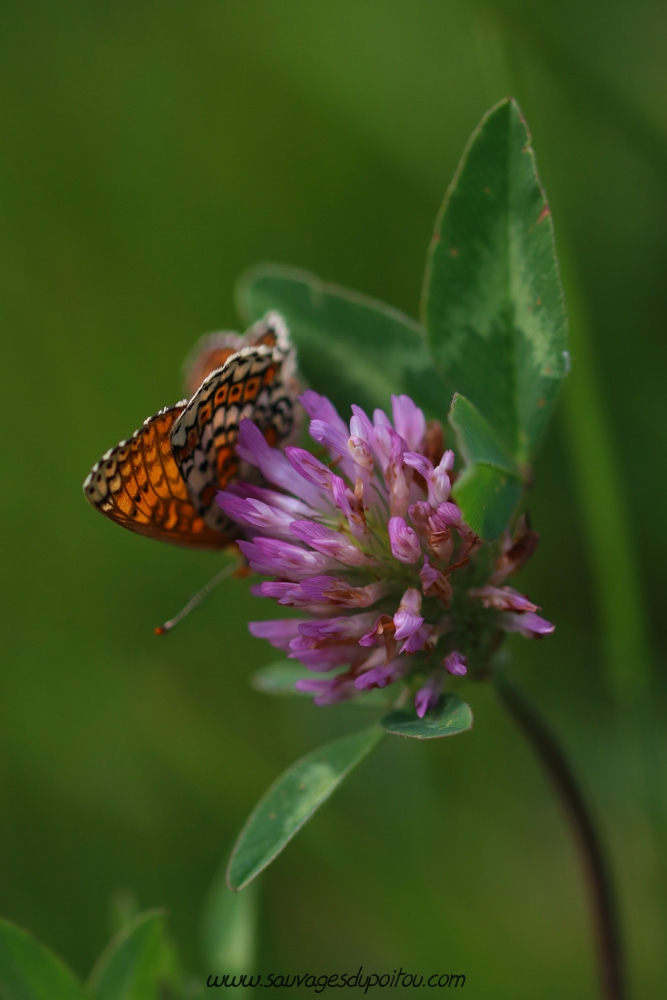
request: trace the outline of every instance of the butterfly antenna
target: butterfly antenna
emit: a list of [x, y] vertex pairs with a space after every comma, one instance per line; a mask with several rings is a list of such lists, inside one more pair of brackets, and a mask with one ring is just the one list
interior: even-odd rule
[[194, 595], [175, 617], [167, 621], [154, 629], [155, 635], [162, 635], [170, 631], [207, 597], [210, 592], [238, 569], [238, 564], [233, 561], [223, 567], [199, 592]]

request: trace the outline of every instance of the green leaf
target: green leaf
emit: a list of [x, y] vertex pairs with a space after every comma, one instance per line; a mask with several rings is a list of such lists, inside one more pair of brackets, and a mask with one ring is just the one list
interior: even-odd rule
[[243, 893], [232, 892], [227, 886], [224, 867], [214, 882], [205, 907], [202, 922], [202, 939], [204, 955], [207, 970], [214, 973], [234, 975], [250, 974], [255, 966], [257, 946], [258, 884], [254, 883]]
[[370, 298], [326, 283], [303, 271], [267, 264], [252, 269], [240, 279], [237, 298], [240, 313], [249, 324], [275, 308], [285, 317], [298, 350], [299, 368], [306, 380], [313, 388], [326, 394], [346, 417], [353, 401], [370, 412], [377, 406], [389, 411], [391, 394], [407, 393], [431, 416], [444, 420], [451, 399], [434, 370], [422, 329], [418, 323], [396, 310]]
[[24, 931], [8, 921], [0, 920], [0, 995], [3, 1000], [89, 1000], [89, 996], [82, 985], [59, 958]]
[[[252, 685], [257, 690], [270, 695], [293, 695], [299, 697], [303, 696], [313, 698], [312, 693], [299, 691], [294, 686], [297, 680], [311, 678], [313, 674], [293, 661], [281, 661], [264, 666], [256, 671], [252, 678]], [[358, 695], [349, 702], [352, 706], [371, 708], [386, 707], [390, 697], [385, 690], [377, 689]]]
[[134, 919], [114, 937], [98, 960], [90, 976], [89, 987], [95, 1000], [157, 1000], [159, 986], [172, 977], [173, 971], [170, 950], [164, 938], [164, 925], [165, 915], [163, 911], [146, 911]]
[[252, 678], [252, 686], [263, 693], [274, 695], [288, 695], [312, 697], [308, 692], [301, 692], [294, 687], [297, 680], [306, 678], [309, 674], [303, 667], [293, 661], [286, 660], [266, 665], [255, 672]]
[[381, 740], [383, 733], [379, 727], [374, 726], [356, 734], [338, 739], [315, 750], [300, 759], [278, 778], [252, 812], [240, 834], [233, 851], [227, 873], [227, 883], [232, 890], [241, 890], [271, 862], [312, 815], [332, 794], [352, 770]]
[[467, 467], [456, 481], [453, 488], [453, 497], [461, 509], [464, 521], [479, 535], [486, 540], [492, 540], [498, 537], [508, 524], [523, 492], [523, 484], [518, 478], [505, 470], [492, 465], [473, 464]]
[[116, 889], [112, 896], [110, 908], [110, 930], [113, 937], [122, 930], [138, 916], [140, 912], [139, 904], [134, 892], [126, 888]]
[[437, 220], [434, 238], [429, 252], [423, 300], [424, 323], [436, 365], [449, 392], [462, 392], [494, 429], [505, 451], [522, 467], [528, 464], [545, 432], [561, 382], [568, 370], [566, 320], [549, 209], [538, 177], [528, 129], [516, 102], [507, 98], [489, 112], [471, 138]]
[[494, 430], [474, 405], [462, 395], [455, 393], [449, 414], [449, 422], [456, 432], [459, 451], [468, 464], [477, 463], [494, 465], [517, 475], [516, 463], [506, 451]]
[[469, 705], [453, 694], [446, 694], [435, 711], [429, 711], [421, 720], [412, 712], [401, 710], [394, 711], [381, 720], [381, 726], [389, 733], [417, 739], [428, 739], [445, 737], [463, 732], [471, 728], [473, 721], [473, 716]]

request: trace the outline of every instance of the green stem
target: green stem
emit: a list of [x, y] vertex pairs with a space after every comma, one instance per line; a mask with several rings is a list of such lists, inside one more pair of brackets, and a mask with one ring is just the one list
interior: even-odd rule
[[[636, 754], [641, 776], [638, 783], [638, 795], [646, 803], [658, 857], [667, 832], [667, 818], [659, 762], [661, 758], [653, 676], [653, 657], [641, 576], [632, 537], [633, 519], [628, 512], [621, 461], [614, 451], [613, 436], [603, 402], [594, 355], [590, 327], [569, 252], [560, 257], [570, 319], [573, 369], [566, 386], [564, 414], [567, 440], [574, 469], [591, 569], [595, 582], [602, 649], [608, 677], [628, 744], [628, 754]], [[661, 878], [667, 879], [664, 865]]]
[[571, 255], [566, 252], [561, 255], [561, 266], [567, 297], [574, 367], [566, 385], [564, 414], [567, 427], [567, 440], [574, 467], [596, 589], [605, 659], [618, 705], [634, 705], [636, 709], [645, 709], [650, 699], [651, 657], [640, 575], [630, 530], [631, 519], [628, 515], [624, 482], [620, 473], [622, 463], [614, 451], [613, 438], [601, 396], [586, 313], [571, 264]]
[[554, 736], [533, 708], [500, 670], [496, 672], [495, 680], [500, 699], [535, 751], [561, 799], [573, 829], [588, 884], [593, 922], [595, 928], [603, 998], [607, 1000], [622, 1000], [625, 996], [621, 941], [611, 880], [598, 834], [589, 810], [571, 768]]

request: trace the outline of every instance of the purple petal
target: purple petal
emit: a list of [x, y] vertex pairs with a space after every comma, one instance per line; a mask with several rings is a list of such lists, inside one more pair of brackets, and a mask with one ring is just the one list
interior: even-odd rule
[[262, 501], [251, 498], [243, 498], [224, 492], [219, 492], [216, 497], [217, 503], [227, 516], [238, 523], [254, 527], [280, 535], [290, 534], [290, 526], [293, 521], [293, 517], [283, 511], [271, 507]]
[[323, 420], [315, 419], [311, 421], [309, 429], [311, 437], [319, 443], [325, 446], [337, 456], [343, 456], [347, 454], [347, 448], [349, 436], [347, 429], [343, 424], [343, 431]]
[[249, 631], [255, 637], [267, 639], [275, 647], [287, 651], [289, 644], [299, 633], [299, 626], [306, 623], [304, 619], [282, 619], [247, 623]]
[[423, 566], [419, 574], [424, 596], [436, 597], [443, 602], [446, 607], [449, 607], [453, 594], [453, 589], [452, 585], [447, 577], [430, 563], [429, 557], [425, 554]]
[[451, 490], [451, 484], [447, 469], [447, 456], [454, 453], [446, 452], [438, 466], [434, 468], [430, 460], [420, 453], [412, 452], [406, 452], [404, 458], [405, 463], [416, 471], [425, 479], [428, 489], [428, 502], [435, 507], [448, 500]]
[[388, 526], [390, 544], [392, 553], [396, 559], [407, 564], [415, 563], [421, 557], [421, 547], [418, 537], [413, 528], [407, 525], [403, 518], [395, 516], [389, 519]]
[[420, 501], [410, 505], [408, 509], [408, 513], [414, 527], [419, 535], [424, 538], [428, 538], [432, 530], [430, 520], [436, 510], [426, 501]]
[[470, 596], [480, 599], [485, 608], [491, 607], [501, 610], [508, 610], [526, 612], [533, 612], [539, 610], [539, 606], [533, 604], [526, 597], [510, 587], [499, 588], [488, 584], [481, 587], [468, 590]]
[[318, 706], [324, 706], [351, 699], [356, 696], [357, 692], [352, 678], [344, 683], [337, 685], [329, 692], [314, 697], [313, 703]]
[[376, 409], [374, 413], [374, 423], [371, 429], [366, 428], [369, 444], [382, 473], [386, 478], [389, 464], [393, 462], [395, 467], [394, 476], [399, 469], [403, 469], [403, 456], [406, 446], [405, 439], [393, 428], [389, 419], [382, 410]]
[[327, 492], [331, 492], [334, 475], [327, 466], [306, 450], [295, 446], [288, 446], [285, 450], [285, 454], [289, 463], [296, 472], [308, 482]]
[[372, 627], [359, 640], [359, 645], [365, 647], [383, 645], [387, 650], [389, 654], [388, 658], [392, 658], [395, 650], [395, 642], [394, 638], [395, 628], [393, 620], [391, 617], [385, 614], [380, 614], [375, 620]]
[[397, 611], [394, 617], [394, 624], [396, 628], [394, 635], [397, 640], [402, 639], [407, 639], [416, 632], [424, 620], [420, 615], [412, 615], [407, 611]]
[[428, 688], [421, 688], [416, 693], [414, 701], [417, 717], [422, 718], [431, 706], [432, 694]]
[[371, 560], [348, 538], [340, 532], [308, 520], [291, 521], [291, 532], [295, 537], [309, 545], [317, 551], [350, 566], [356, 566], [367, 565]]
[[501, 615], [500, 627], [507, 632], [518, 632], [527, 638], [540, 637], [538, 636], [553, 633], [555, 626], [539, 616], [531, 612], [506, 612]]
[[312, 420], [309, 429], [310, 434], [313, 439], [328, 449], [333, 459], [338, 461], [338, 466], [344, 474], [353, 479], [357, 476], [349, 450], [349, 436], [345, 427], [345, 433], [341, 433], [337, 428], [322, 420]]
[[424, 622], [408, 637], [401, 647], [399, 653], [413, 653], [424, 648], [432, 648], [431, 636], [433, 631], [431, 626]]
[[331, 576], [317, 576], [302, 580], [301, 586], [306, 597], [315, 602], [327, 602], [337, 606], [355, 608], [363, 608], [371, 606], [384, 595], [386, 588], [385, 584], [381, 582], [374, 583], [361, 587], [356, 587], [350, 584], [344, 579]]
[[448, 500], [451, 492], [451, 481], [449, 476], [446, 471], [438, 465], [433, 471], [429, 481], [429, 501], [435, 504], [440, 504]]
[[314, 703], [318, 705], [324, 705], [342, 701], [355, 696], [357, 692], [353, 681], [345, 671], [343, 673], [330, 678], [306, 678], [298, 680], [295, 684], [296, 690], [315, 694]]
[[340, 477], [332, 476], [332, 496], [334, 504], [346, 517], [352, 533], [356, 538], [361, 539], [367, 535], [366, 521], [362, 502]]
[[449, 472], [453, 469], [455, 458], [454, 450], [448, 449], [443, 454], [438, 467], [446, 472]]
[[300, 477], [290, 464], [282, 451], [270, 447], [258, 427], [249, 418], [240, 421], [236, 451], [239, 457], [252, 465], [257, 466], [266, 480], [296, 495], [316, 509], [322, 509], [323, 497]]
[[296, 681], [294, 686], [297, 690], [310, 693], [323, 693], [335, 684], [336, 678], [303, 678]]
[[488, 581], [493, 584], [502, 583], [506, 577], [517, 572], [533, 554], [539, 542], [539, 535], [528, 528], [527, 520], [524, 514], [520, 519], [516, 531], [512, 537], [509, 532], [505, 532], [502, 542], [502, 556], [497, 560], [494, 573]]
[[368, 472], [372, 471], [374, 463], [373, 455], [369, 446], [362, 438], [356, 435], [351, 435], [348, 439], [348, 452], [354, 463], [364, 471]]
[[350, 421], [350, 435], [360, 438], [375, 451], [375, 430], [373, 425], [364, 410], [360, 407], [354, 404], [351, 406], [353, 415]]
[[288, 658], [297, 659], [311, 670], [318, 672], [325, 672], [340, 666], [362, 663], [366, 655], [366, 651], [360, 649], [357, 644], [343, 643], [335, 645], [321, 646], [315, 645], [314, 641], [303, 636], [299, 636], [290, 641]]
[[339, 432], [345, 437], [347, 437], [347, 426], [338, 413], [334, 406], [327, 397], [320, 395], [312, 390], [306, 390], [299, 398], [306, 412], [311, 419], [326, 422]]
[[410, 497], [410, 483], [404, 472], [401, 469], [396, 476], [392, 478], [390, 493], [390, 512], [392, 516], [397, 516], [404, 518], [408, 509]]
[[457, 651], [453, 651], [446, 656], [443, 662], [445, 667], [448, 672], [456, 676], [462, 676], [466, 674], [467, 670], [467, 657]]
[[420, 571], [420, 580], [425, 593], [432, 590], [437, 587], [441, 579], [444, 579], [443, 574], [430, 564], [429, 556], [425, 555], [422, 568]]
[[424, 415], [420, 408], [413, 402], [411, 398], [405, 395], [391, 396], [393, 421], [394, 426], [399, 435], [405, 440], [409, 449], [413, 451], [418, 451], [423, 447], [426, 424]]
[[420, 627], [424, 621], [423, 617], [418, 614], [421, 607], [421, 594], [415, 588], [409, 588], [403, 595], [398, 609], [392, 618], [396, 629], [395, 634], [395, 640], [404, 640], [413, 635]]
[[258, 573], [283, 577], [293, 582], [297, 582], [304, 577], [322, 573], [331, 567], [331, 560], [319, 553], [309, 551], [299, 546], [290, 544], [278, 539], [259, 537], [250, 542], [242, 540], [238, 542], [239, 547], [247, 559], [251, 568]]
[[460, 508], [454, 502], [442, 502], [437, 506], [437, 510], [433, 516], [432, 523], [434, 530], [442, 530], [447, 527], [460, 525], [462, 520]]
[[444, 685], [445, 676], [441, 669], [437, 669], [429, 678], [424, 686], [418, 690], [415, 696], [415, 704], [416, 712], [419, 718], [423, 718], [427, 711], [436, 706]]
[[298, 583], [293, 583], [282, 581], [264, 581], [259, 584], [252, 587], [250, 591], [257, 596], [268, 597], [276, 599], [280, 605], [299, 607], [306, 606], [312, 603], [306, 596]]
[[412, 468], [428, 482], [433, 471], [433, 466], [430, 460], [421, 453], [412, 451], [406, 451], [403, 456], [405, 464]]
[[422, 597], [417, 588], [408, 588], [403, 594], [399, 606], [399, 611], [405, 611], [410, 614], [417, 614], [421, 611]]
[[386, 413], [382, 409], [376, 408], [373, 413], [373, 424], [375, 429], [382, 426], [387, 427], [391, 427], [392, 425], [390, 420]]
[[374, 422], [371, 422], [367, 415], [360, 407], [352, 405], [353, 416], [350, 422], [350, 433], [352, 437], [358, 437], [367, 445], [384, 475], [391, 451], [391, 440], [388, 432], [394, 433], [389, 420], [381, 409], [374, 412]]
[[375, 616], [373, 612], [355, 615], [345, 616], [302, 622], [298, 630], [299, 634], [318, 641], [345, 640], [358, 640], [373, 623]]
[[402, 660], [395, 660], [387, 664], [381, 664], [366, 671], [356, 678], [355, 683], [355, 687], [359, 690], [363, 690], [375, 687], [383, 687], [399, 679], [409, 670], [410, 664], [409, 660], [406, 659]]
[[390, 499], [390, 511], [393, 516], [404, 517], [407, 512], [410, 498], [410, 485], [412, 481], [412, 472], [404, 467], [404, 460], [403, 439], [391, 428], [386, 432], [391, 442], [391, 452], [385, 471], [385, 480], [389, 487]]
[[242, 481], [236, 481], [229, 484], [223, 492], [227, 495], [232, 495], [243, 498], [250, 498], [259, 500], [270, 506], [291, 514], [293, 518], [312, 518], [318, 516], [320, 512], [310, 507], [294, 496], [289, 495]]

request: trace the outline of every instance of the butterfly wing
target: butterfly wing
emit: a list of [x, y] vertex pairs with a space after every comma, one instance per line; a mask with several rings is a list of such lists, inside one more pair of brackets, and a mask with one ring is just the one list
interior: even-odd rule
[[191, 398], [208, 375], [225, 364], [231, 356], [247, 347], [258, 346], [278, 347], [287, 356], [290, 350], [289, 338], [285, 324], [280, 315], [271, 311], [262, 319], [256, 323], [243, 335], [229, 331], [219, 332], [203, 335], [187, 357], [183, 367], [186, 394]]
[[[217, 491], [238, 475], [239, 463], [235, 448], [240, 420], [248, 416], [259, 425], [271, 445], [281, 442], [289, 435], [294, 423], [293, 412], [297, 386], [294, 376], [295, 358], [284, 321], [277, 313], [270, 313], [243, 336], [229, 333], [210, 335], [191, 360], [188, 377], [195, 380], [202, 371], [207, 374], [188, 403], [187, 399], [150, 417], [132, 437], [106, 452], [84, 480], [84, 493], [89, 502], [111, 520], [139, 534], [187, 547], [215, 549], [230, 545], [239, 530], [214, 503]], [[223, 365], [211, 371], [211, 366], [223, 359]]]
[[205, 379], [215, 370], [223, 366], [231, 356], [241, 350], [248, 345], [243, 336], [237, 333], [227, 331], [204, 335], [198, 342], [193, 350], [188, 356], [183, 366], [185, 391], [188, 397], [192, 397]]
[[175, 423], [185, 410], [186, 400], [148, 418], [129, 440], [123, 441], [105, 453], [92, 469], [83, 484], [85, 496], [101, 513], [115, 522], [139, 534], [187, 547], [210, 549], [222, 548], [233, 540], [230, 522], [221, 523], [221, 528], [211, 528], [194, 507], [186, 484], [172, 453], [171, 433]]
[[175, 421], [171, 437], [174, 456], [179, 466], [196, 510], [209, 526], [218, 530], [227, 520], [215, 503], [215, 493], [239, 475], [239, 461], [236, 451], [239, 423], [244, 418], [252, 419], [263, 432], [269, 443], [275, 446], [289, 435], [293, 425], [294, 392], [289, 344], [276, 342], [274, 346], [264, 344], [245, 348], [231, 356], [223, 367], [211, 373]]

